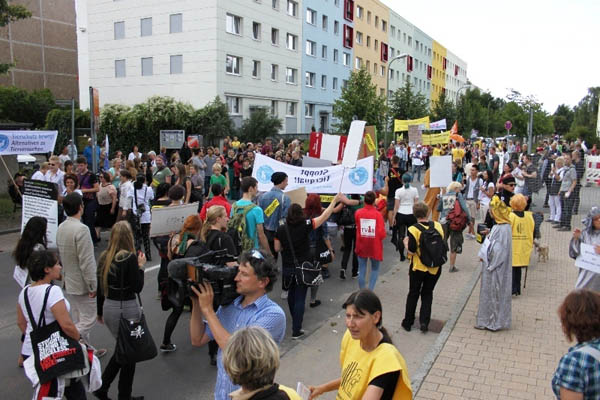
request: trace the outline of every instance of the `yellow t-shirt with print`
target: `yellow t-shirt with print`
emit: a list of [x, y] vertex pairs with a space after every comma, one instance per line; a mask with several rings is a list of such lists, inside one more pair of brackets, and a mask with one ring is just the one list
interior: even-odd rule
[[[433, 267], [429, 268], [422, 263], [420, 259], [420, 249], [418, 245], [419, 243], [421, 232], [418, 228], [413, 225], [407, 229], [415, 239], [417, 243], [417, 250], [416, 254], [409, 255], [413, 271], [419, 271], [428, 272], [433, 275], [435, 275], [438, 273], [439, 267]], [[435, 221], [434, 222], [434, 227], [440, 234], [443, 239], [444, 235], [443, 229], [441, 224]], [[426, 229], [428, 229], [428, 225], [420, 224]]]
[[279, 384], [279, 389], [285, 392], [291, 400], [302, 400], [302, 399], [294, 389], [287, 387], [283, 385]]
[[460, 162], [461, 162], [465, 155], [465, 150], [461, 148], [455, 148], [453, 149], [452, 150], [452, 157], [453, 161]]
[[442, 155], [442, 151], [441, 149], [436, 147], [436, 148], [433, 149], [433, 151], [432, 155], [435, 156], [440, 156]]
[[399, 351], [391, 344], [383, 343], [371, 352], [367, 352], [362, 349], [359, 341], [352, 338], [347, 329], [341, 343], [340, 361], [342, 372], [340, 385], [337, 393], [336, 400], [358, 400], [362, 398], [370, 382], [375, 378], [384, 374], [400, 370], [400, 376], [393, 395], [392, 400], [412, 400], [412, 391], [405, 361]]
[[523, 217], [520, 217], [511, 211], [510, 216], [510, 222], [512, 229], [512, 265], [515, 267], [521, 267], [528, 266], [530, 261], [530, 257], [533, 247], [534, 226], [535, 226], [534, 220], [531, 212], [525, 211]]

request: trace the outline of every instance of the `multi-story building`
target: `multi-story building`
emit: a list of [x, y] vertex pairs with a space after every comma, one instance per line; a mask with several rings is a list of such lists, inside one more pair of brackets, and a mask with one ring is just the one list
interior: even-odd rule
[[[353, 69], [364, 68], [369, 71], [380, 95], [384, 95], [387, 84], [391, 93], [409, 80], [414, 89], [434, 102], [446, 89], [452, 97], [466, 81], [466, 63], [378, 0], [174, 0], [166, 2], [158, 0], [96, 1], [79, 0], [77, 4], [80, 98], [81, 104], [89, 104], [88, 85], [99, 89], [101, 104], [118, 103], [131, 105], [142, 102], [152, 95], [171, 96], [199, 108], [218, 96], [226, 102], [236, 127], [256, 109], [265, 108], [283, 121], [282, 133], [308, 133], [313, 128], [328, 132], [336, 122], [333, 116], [333, 103], [340, 95]], [[390, 60], [404, 52], [409, 56], [394, 62], [388, 70]]]
[[10, 63], [14, 65], [7, 75], [0, 75], [0, 85], [16, 86], [24, 89], [31, 90], [47, 88], [51, 90], [55, 97], [65, 99], [77, 98], [78, 94], [77, 63], [77, 48], [75, 16], [75, 0], [58, 0], [50, 2], [41, 0], [34, 0], [28, 1], [18, 0], [11, 3], [23, 4], [31, 13], [33, 17], [11, 23], [4, 27], [0, 28], [0, 58], [3, 63]]
[[352, 49], [344, 40], [344, 36], [353, 26], [352, 20], [347, 18], [343, 1], [304, 0], [302, 4], [304, 19], [302, 31], [302, 37], [304, 46], [302, 58], [302, 75], [304, 79], [302, 90], [302, 101], [304, 108], [301, 132], [310, 132], [313, 127], [318, 130], [326, 133], [330, 131], [337, 121], [333, 116], [333, 103], [341, 94], [342, 87], [349, 78], [351, 70]]

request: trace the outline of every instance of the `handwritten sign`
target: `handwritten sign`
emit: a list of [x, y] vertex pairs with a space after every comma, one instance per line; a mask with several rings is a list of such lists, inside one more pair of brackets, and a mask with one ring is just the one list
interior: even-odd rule
[[167, 235], [173, 232], [180, 232], [186, 218], [191, 215], [197, 214], [198, 207], [198, 203], [192, 203], [179, 206], [156, 208], [152, 210], [152, 215], [150, 235], [151, 237]]
[[600, 255], [595, 252], [595, 246], [583, 243], [580, 243], [580, 256], [577, 257], [575, 264], [577, 267], [591, 271], [595, 273], [600, 274]]

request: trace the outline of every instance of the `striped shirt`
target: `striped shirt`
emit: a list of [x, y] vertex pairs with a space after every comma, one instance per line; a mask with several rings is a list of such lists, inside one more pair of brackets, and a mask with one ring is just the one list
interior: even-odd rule
[[[216, 314], [224, 329], [231, 334], [238, 330], [248, 326], [258, 326], [267, 330], [278, 344], [282, 342], [285, 335], [286, 327], [286, 320], [285, 313], [280, 306], [271, 300], [270, 300], [266, 294], [259, 298], [253, 303], [244, 307], [241, 304], [243, 296], [237, 297], [232, 304], [219, 307]], [[222, 360], [222, 350], [219, 348], [217, 358], [217, 367], [218, 369], [215, 390], [215, 400], [230, 400], [229, 393], [239, 389], [239, 386], [233, 384], [230, 379], [224, 368]], [[214, 338], [209, 326], [205, 322], [207, 335], [214, 340]]]

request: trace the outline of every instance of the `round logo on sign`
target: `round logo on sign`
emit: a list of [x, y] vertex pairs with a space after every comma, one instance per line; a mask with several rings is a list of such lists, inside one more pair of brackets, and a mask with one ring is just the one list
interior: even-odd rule
[[4, 151], [9, 145], [10, 142], [8, 136], [1, 134], [0, 135], [0, 151]]
[[260, 183], [267, 184], [271, 182], [271, 177], [274, 172], [272, 168], [271, 167], [267, 165], [263, 165], [258, 169], [257, 174], [257, 178]]
[[349, 174], [349, 178], [352, 183], [357, 186], [361, 186], [365, 184], [367, 182], [369, 174], [365, 168], [363, 166], [352, 169]]

